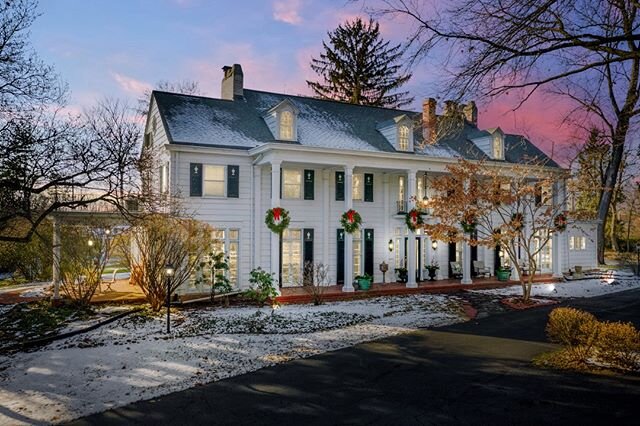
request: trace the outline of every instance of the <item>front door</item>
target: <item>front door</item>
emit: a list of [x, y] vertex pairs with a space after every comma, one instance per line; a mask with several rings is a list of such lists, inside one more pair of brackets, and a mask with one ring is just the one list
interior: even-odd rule
[[[423, 266], [422, 261], [422, 242], [421, 237], [417, 236], [414, 243], [416, 246], [416, 258], [415, 263], [416, 267], [415, 274], [416, 280], [418, 283], [421, 279], [420, 272]], [[404, 261], [405, 266], [408, 266], [407, 258], [408, 252], [407, 243], [408, 245], [408, 238], [405, 238], [404, 245]], [[409, 273], [411, 272], [407, 271]]]
[[303, 264], [302, 243], [302, 229], [287, 229], [282, 233], [281, 246], [281, 283], [282, 287], [287, 287], [298, 286], [302, 284], [302, 268]]

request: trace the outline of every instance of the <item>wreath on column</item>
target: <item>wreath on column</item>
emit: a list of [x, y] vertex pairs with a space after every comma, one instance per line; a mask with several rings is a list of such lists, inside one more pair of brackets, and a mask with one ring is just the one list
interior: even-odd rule
[[342, 214], [340, 222], [346, 233], [352, 234], [358, 231], [362, 222], [362, 219], [359, 213], [353, 209], [351, 209]]
[[405, 222], [407, 226], [410, 231], [414, 231], [424, 224], [424, 220], [423, 219], [420, 211], [416, 208], [412, 208], [409, 212], [405, 214]]
[[269, 229], [273, 232], [277, 234], [281, 234], [285, 229], [287, 229], [290, 223], [290, 217], [289, 213], [286, 209], [279, 207], [275, 207], [267, 210], [265, 218], [265, 223]]
[[471, 213], [466, 213], [460, 222], [460, 224], [464, 232], [470, 234], [474, 232], [477, 226], [477, 220], [475, 216]]
[[556, 231], [561, 232], [565, 231], [567, 226], [567, 218], [563, 213], [559, 213], [561, 214], [556, 215], [553, 222]]

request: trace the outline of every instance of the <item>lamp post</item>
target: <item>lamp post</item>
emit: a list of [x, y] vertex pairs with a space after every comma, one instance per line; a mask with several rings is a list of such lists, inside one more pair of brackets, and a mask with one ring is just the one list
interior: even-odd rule
[[166, 296], [167, 318], [167, 334], [171, 333], [170, 332], [170, 303], [171, 293], [170, 289], [171, 277], [175, 274], [175, 270], [172, 264], [166, 264], [164, 269], [166, 280]]

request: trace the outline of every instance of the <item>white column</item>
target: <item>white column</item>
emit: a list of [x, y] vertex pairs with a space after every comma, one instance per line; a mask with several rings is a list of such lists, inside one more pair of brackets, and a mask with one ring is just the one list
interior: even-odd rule
[[463, 241], [462, 264], [463, 277], [460, 284], [472, 284], [471, 273], [471, 246], [467, 241]]
[[59, 293], [60, 281], [60, 271], [61, 249], [60, 229], [60, 225], [57, 218], [53, 218], [53, 233], [52, 237], [53, 253], [52, 278], [53, 283], [54, 287], [54, 291], [53, 298], [58, 300], [60, 297]]
[[[416, 243], [415, 239], [416, 235], [411, 230], [408, 234], [407, 251], [407, 262], [408, 280], [406, 286], [408, 288], [417, 288], [416, 275]], [[407, 181], [408, 183], [407, 187], [409, 200], [416, 197], [416, 176], [417, 172], [414, 170], [408, 170], [407, 173], [408, 177]]]
[[[276, 283], [276, 291], [280, 294], [280, 278], [279, 274], [280, 266], [280, 235], [272, 232], [271, 237], [270, 257], [271, 261], [270, 270], [274, 275]], [[280, 175], [281, 161], [271, 161], [271, 208], [279, 207], [281, 202], [280, 197]]]
[[329, 254], [330, 231], [329, 227], [330, 205], [331, 201], [330, 192], [330, 180], [331, 170], [323, 170], [322, 174], [323, 182], [322, 190], [323, 210], [322, 233], [322, 256], [323, 262], [326, 266], [330, 265]]
[[257, 165], [253, 166], [254, 174], [253, 190], [254, 198], [254, 213], [253, 217], [254, 223], [254, 237], [252, 246], [253, 258], [253, 263], [252, 268], [256, 268], [262, 266], [262, 247], [261, 238], [264, 225], [264, 220], [263, 220], [265, 213], [263, 210], [262, 201], [262, 166]]
[[[343, 292], [354, 292], [353, 281], [353, 236], [349, 233], [345, 232], [344, 243], [344, 279]], [[345, 201], [344, 206], [346, 211], [352, 208], [353, 204], [352, 196], [353, 168], [352, 166], [345, 166], [344, 170], [345, 172], [345, 182], [344, 186], [345, 196]]]
[[[383, 185], [383, 200], [384, 222], [384, 240], [385, 247], [387, 247], [389, 239], [392, 239], [392, 233], [390, 221], [391, 221], [390, 198], [389, 179], [389, 175], [385, 172], [382, 177]], [[388, 254], [387, 262], [390, 266], [392, 261], [391, 253], [388, 248], [384, 251]], [[393, 276], [393, 273], [388, 275]]]

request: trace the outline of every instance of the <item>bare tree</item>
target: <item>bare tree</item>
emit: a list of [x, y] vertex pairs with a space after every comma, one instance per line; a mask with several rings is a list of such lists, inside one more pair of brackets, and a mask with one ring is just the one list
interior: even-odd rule
[[449, 94], [459, 98], [470, 93], [490, 98], [497, 95], [519, 93], [521, 98], [518, 106], [527, 101], [536, 90], [546, 88], [569, 97], [588, 118], [599, 125], [611, 139], [612, 158], [606, 169], [604, 190], [598, 204], [599, 261], [604, 263], [604, 223], [608, 215], [624, 154], [624, 148], [631, 126], [640, 112], [640, 27], [639, 2], [632, 0], [454, 0], [438, 5], [415, 0], [385, 0], [378, 13], [404, 16], [416, 23], [416, 30], [409, 36], [408, 47], [412, 50], [414, 64], [428, 57], [431, 52], [447, 47], [450, 53], [445, 64], [452, 72], [452, 78], [447, 86]]
[[[204, 95], [197, 81], [189, 80], [185, 80], [174, 82], [163, 80], [157, 83], [154, 90], [190, 95]], [[137, 99], [137, 105], [136, 109], [138, 114], [143, 118], [147, 117], [152, 90], [145, 90], [143, 94]]]

